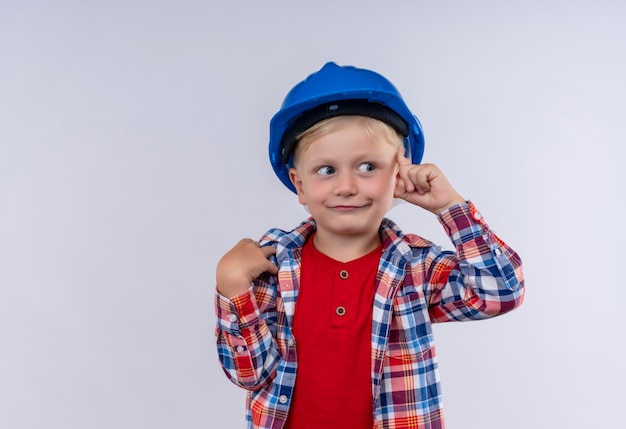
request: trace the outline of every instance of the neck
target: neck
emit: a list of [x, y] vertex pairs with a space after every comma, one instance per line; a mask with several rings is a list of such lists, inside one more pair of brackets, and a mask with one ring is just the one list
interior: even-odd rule
[[323, 230], [317, 230], [314, 239], [314, 243], [317, 250], [331, 258], [341, 262], [348, 262], [359, 258], [374, 250], [381, 242], [380, 236], [377, 229], [371, 234], [365, 235], [361, 234], [357, 235], [339, 235]]

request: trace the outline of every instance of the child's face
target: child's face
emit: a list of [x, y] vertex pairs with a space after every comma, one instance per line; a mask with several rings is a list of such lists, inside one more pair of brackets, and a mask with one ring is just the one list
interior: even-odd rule
[[357, 121], [352, 121], [342, 128], [313, 140], [309, 147], [298, 153], [296, 164], [290, 171], [290, 177], [297, 190], [299, 202], [305, 204], [317, 223], [318, 233], [327, 233], [352, 236], [360, 234], [366, 235], [377, 234], [381, 221], [391, 206], [398, 171], [397, 146], [387, 141], [379, 134], [368, 136]]

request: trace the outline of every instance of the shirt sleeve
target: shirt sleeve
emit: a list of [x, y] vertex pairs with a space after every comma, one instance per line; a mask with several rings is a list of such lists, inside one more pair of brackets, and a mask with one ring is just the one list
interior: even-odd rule
[[456, 205], [441, 213], [439, 219], [455, 247], [455, 252], [440, 251], [435, 248], [429, 249], [430, 254], [427, 258], [428, 269], [429, 301], [429, 311], [432, 321], [437, 322], [474, 320], [492, 317], [508, 312], [522, 304], [524, 296], [524, 280], [521, 257], [494, 233], [471, 201], [464, 204]]
[[256, 390], [260, 388], [273, 378], [281, 358], [273, 333], [276, 320], [275, 304], [276, 300], [276, 289], [274, 277], [267, 274], [253, 282], [247, 291], [229, 299], [216, 292], [215, 297], [215, 304], [217, 319], [216, 336], [218, 354], [223, 370], [232, 382], [241, 387], [251, 390]]

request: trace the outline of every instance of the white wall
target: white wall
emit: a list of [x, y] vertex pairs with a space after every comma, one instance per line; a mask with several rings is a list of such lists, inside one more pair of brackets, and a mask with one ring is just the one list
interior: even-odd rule
[[[290, 87], [329, 60], [375, 69], [393, 80], [423, 123], [427, 140], [425, 161], [438, 163], [463, 195], [474, 200], [490, 223], [523, 257], [528, 288], [526, 303], [517, 311], [497, 320], [435, 327], [449, 428], [614, 428], [623, 426], [624, 334], [623, 232], [617, 220], [623, 207], [626, 77], [624, 3], [618, 0], [570, 1], [298, 1], [0, 1], [0, 427], [8, 429], [63, 428], [243, 428], [244, 393], [227, 382], [218, 365], [214, 343], [213, 291], [215, 262], [242, 236], [258, 237], [270, 226], [291, 228], [307, 214], [273, 176], [267, 158], [268, 123]], [[405, 204], [389, 213], [404, 228], [444, 244], [447, 240], [433, 217]]]

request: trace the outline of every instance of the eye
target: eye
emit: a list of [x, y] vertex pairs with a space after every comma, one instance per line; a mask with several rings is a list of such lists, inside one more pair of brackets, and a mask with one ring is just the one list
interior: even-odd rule
[[374, 171], [377, 168], [371, 163], [363, 163], [358, 166], [358, 171], [364, 173], [366, 173]]
[[331, 166], [324, 166], [317, 169], [316, 172], [318, 174], [325, 176], [331, 175], [335, 173], [335, 168]]

